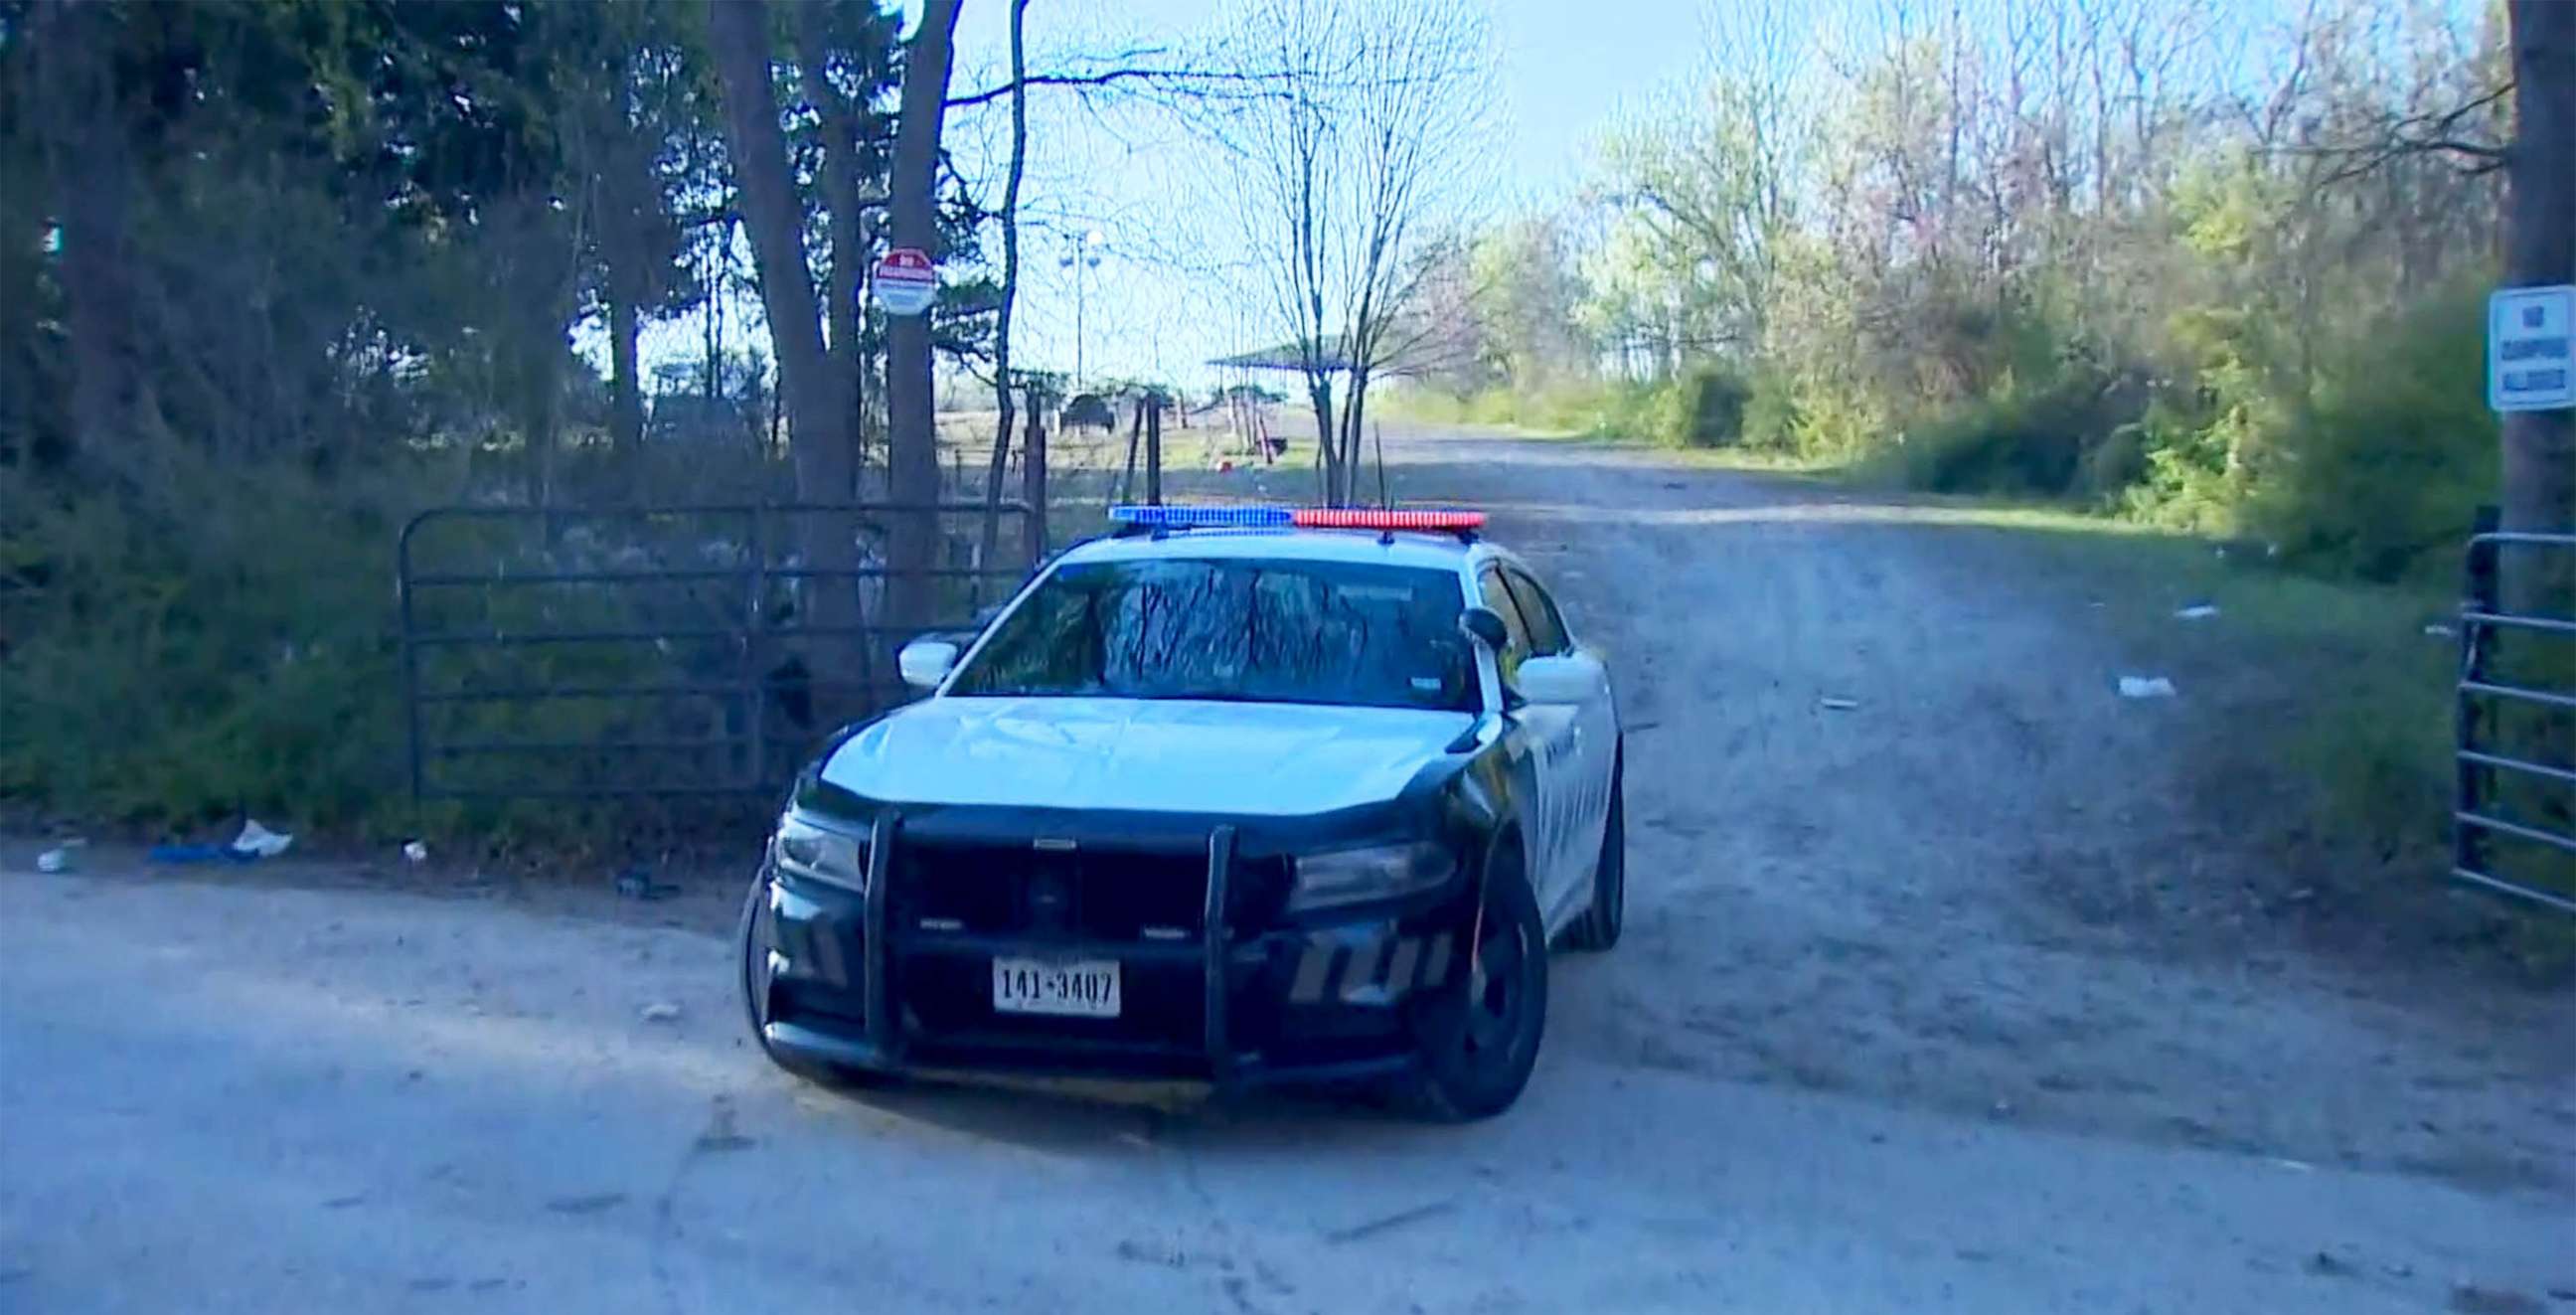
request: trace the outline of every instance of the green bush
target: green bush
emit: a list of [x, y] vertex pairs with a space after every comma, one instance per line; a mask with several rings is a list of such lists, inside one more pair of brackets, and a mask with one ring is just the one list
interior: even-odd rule
[[1654, 441], [1673, 447], [1717, 447], [1735, 444], [1742, 436], [1744, 409], [1751, 390], [1740, 375], [1721, 365], [1703, 363], [1655, 389], [1648, 431]]
[[[245, 812], [288, 827], [353, 838], [431, 834], [490, 852], [533, 841], [553, 847], [637, 835], [673, 818], [660, 808], [501, 799], [423, 809], [410, 799], [394, 545], [409, 512], [457, 483], [454, 473], [400, 460], [392, 468], [319, 477], [289, 462], [240, 469], [173, 455], [169, 498], [85, 489], [77, 498], [17, 499], [0, 522], [0, 562], [21, 582], [0, 649], [0, 798], [43, 813], [161, 833], [201, 833]], [[436, 741], [706, 740], [710, 747], [658, 759], [651, 770], [688, 773], [744, 768], [725, 738], [741, 733], [739, 709], [683, 699], [446, 703], [424, 710]], [[618, 590], [559, 586], [425, 591], [414, 607], [425, 631], [694, 629], [728, 624], [739, 612], [738, 584], [701, 580]], [[729, 678], [741, 661], [728, 640], [423, 649], [424, 683], [445, 690], [533, 685], [628, 686]], [[524, 562], [548, 540], [542, 520], [451, 520], [418, 564], [431, 572], [484, 572]], [[442, 779], [521, 787], [548, 771], [615, 782], [631, 776], [616, 752], [602, 749], [530, 761], [469, 756], [439, 763]], [[690, 551], [706, 541], [701, 525], [673, 525], [664, 537]], [[642, 550], [623, 541], [579, 549], [606, 561]]]
[[2132, 373], [2115, 373], [2075, 356], [2051, 361], [2039, 379], [2026, 387], [2008, 374], [1993, 393], [1963, 405], [1905, 434], [1874, 464], [1908, 486], [1943, 492], [1988, 493], [2024, 497], [2063, 498], [2104, 493], [2135, 464], [2139, 436], [2133, 427], [2138, 389]]
[[1781, 452], [1801, 452], [1803, 415], [1794, 379], [1782, 368], [1757, 367], [1750, 375], [1742, 408], [1738, 441], [1746, 446]]
[[2320, 571], [2374, 580], [2447, 579], [2479, 504], [2495, 498], [2497, 426], [2482, 397], [2483, 298], [2470, 292], [2433, 301], [2392, 331], [2351, 342], [2321, 370], [2315, 405], [2280, 436], [2253, 482], [2248, 517], [2256, 531], [2279, 545], [2284, 558]]
[[0, 670], [0, 794], [88, 817], [184, 826], [246, 810], [330, 826], [358, 824], [380, 800], [400, 793], [402, 766], [390, 548], [396, 524], [389, 499], [355, 498], [275, 470], [255, 479], [208, 468], [171, 483], [189, 490], [188, 508], [156, 511], [110, 498], [38, 507], [11, 522], [4, 556], [44, 564], [46, 582]]

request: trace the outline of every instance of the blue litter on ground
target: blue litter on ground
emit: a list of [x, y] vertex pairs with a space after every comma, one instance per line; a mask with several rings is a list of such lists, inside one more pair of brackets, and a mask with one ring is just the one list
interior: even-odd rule
[[228, 846], [208, 844], [165, 844], [152, 847], [146, 855], [152, 863], [178, 865], [245, 864], [259, 861], [260, 855]]

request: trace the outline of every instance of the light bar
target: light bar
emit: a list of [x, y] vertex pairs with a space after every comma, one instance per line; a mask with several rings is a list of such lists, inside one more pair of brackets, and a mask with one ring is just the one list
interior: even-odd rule
[[1399, 531], [1462, 532], [1482, 528], [1486, 518], [1480, 511], [1449, 509], [1293, 508], [1270, 506], [1212, 506], [1116, 505], [1108, 509], [1109, 520], [1117, 524], [1159, 530], [1203, 528], [1285, 528], [1289, 527]]
[[1300, 508], [1289, 511], [1290, 523], [1301, 527], [1376, 530], [1440, 531], [1474, 530], [1483, 527], [1486, 518], [1483, 512], [1452, 509], [1422, 510], [1339, 508]]
[[1120, 524], [1164, 528], [1278, 528], [1295, 524], [1288, 508], [1268, 506], [1208, 506], [1118, 505], [1109, 508], [1108, 519]]

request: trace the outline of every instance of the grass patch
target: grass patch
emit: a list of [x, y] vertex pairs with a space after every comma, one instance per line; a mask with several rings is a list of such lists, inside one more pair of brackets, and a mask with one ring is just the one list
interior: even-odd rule
[[[2576, 972], [2576, 920], [2534, 907], [2472, 895], [2452, 900], [2449, 881], [2454, 731], [2453, 686], [2459, 656], [2453, 592], [2425, 583], [2378, 585], [2304, 575], [2255, 550], [2055, 506], [1950, 497], [1931, 500], [1949, 519], [2031, 533], [2093, 597], [2098, 620], [2131, 656], [2136, 674], [2169, 676], [2180, 690], [2187, 751], [2202, 765], [2182, 806], [2213, 818], [2272, 874], [2282, 896], [2326, 901], [2387, 937], [2474, 942], [2498, 953], [2530, 981], [2557, 982]], [[2539, 846], [2499, 844], [2491, 857], [2501, 874], [2576, 894], [2576, 862]], [[2509, 793], [2502, 811], [2565, 829], [2563, 790]], [[2213, 616], [2187, 620], [2176, 613], [2197, 605], [2217, 608]]]

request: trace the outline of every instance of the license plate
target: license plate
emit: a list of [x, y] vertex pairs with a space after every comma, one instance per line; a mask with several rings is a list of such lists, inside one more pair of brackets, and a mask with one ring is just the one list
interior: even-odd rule
[[1113, 960], [1052, 961], [1026, 958], [996, 958], [993, 962], [993, 1009], [998, 1013], [1035, 1014], [1111, 1018], [1120, 1014], [1120, 964]]

